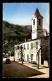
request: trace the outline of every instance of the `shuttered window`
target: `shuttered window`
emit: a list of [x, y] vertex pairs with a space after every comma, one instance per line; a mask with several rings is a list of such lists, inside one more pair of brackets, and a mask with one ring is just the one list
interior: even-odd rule
[[25, 43], [24, 45], [24, 51], [25, 49]]
[[31, 43], [31, 49], [33, 49], [33, 43]]
[[38, 42], [36, 42], [36, 49], [38, 49]]
[[29, 48], [29, 44], [27, 44], [27, 51]]

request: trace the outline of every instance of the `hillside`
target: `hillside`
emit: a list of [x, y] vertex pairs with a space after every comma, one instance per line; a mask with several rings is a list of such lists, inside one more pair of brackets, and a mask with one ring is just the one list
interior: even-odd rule
[[[27, 26], [20, 25], [22, 26], [19, 25], [11, 24], [5, 21], [3, 21], [3, 34], [8, 34], [9, 32], [9, 35], [15, 36], [13, 35], [17, 36], [19, 32], [20, 33], [21, 33], [22, 36], [25, 32], [26, 35], [30, 33], [31, 31], [31, 25], [25, 25]], [[16, 34], [16, 32], [17, 32], [17, 33]]]
[[4, 46], [6, 47], [3, 47], [3, 51], [5, 49], [8, 44], [8, 47], [10, 47], [6, 50], [9, 50], [9, 48], [13, 49], [14, 44], [18, 43], [19, 42], [24, 41], [25, 38], [31, 38], [31, 25], [25, 25], [27, 26], [19, 25], [12, 24], [6, 21], [3, 21], [3, 25], [2, 30], [3, 34], [2, 41], [2, 42], [4, 45], [7, 39], [8, 43]]
[[[12, 36], [10, 37], [16, 37], [21, 36], [26, 37], [26, 36], [31, 34], [31, 25], [21, 26], [23, 25], [19, 26], [21, 25], [16, 25], [8, 23], [7, 21], [3, 21], [3, 33], [4, 39], [8, 39], [6, 37]], [[17, 37], [17, 39], [18, 39], [18, 38]], [[19, 39], [19, 41], [20, 41], [20, 40]]]

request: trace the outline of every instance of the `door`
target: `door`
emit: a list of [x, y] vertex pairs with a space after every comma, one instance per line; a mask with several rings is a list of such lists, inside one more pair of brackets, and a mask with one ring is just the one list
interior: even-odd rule
[[33, 54], [31, 54], [31, 63], [33, 59]]
[[29, 61], [29, 55], [27, 55], [27, 61]]

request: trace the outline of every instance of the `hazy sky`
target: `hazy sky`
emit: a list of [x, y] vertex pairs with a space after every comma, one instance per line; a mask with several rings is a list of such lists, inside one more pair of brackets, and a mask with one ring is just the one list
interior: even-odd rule
[[49, 13], [50, 15], [49, 10], [50, 10], [49, 7], [49, 3], [3, 3], [3, 20], [5, 20], [9, 22], [14, 24], [25, 25], [32, 25], [31, 18], [32, 20], [32, 17], [34, 14], [36, 10], [37, 7], [40, 13], [44, 18], [43, 20], [44, 24], [43, 22], [43, 28], [46, 28], [49, 32]]

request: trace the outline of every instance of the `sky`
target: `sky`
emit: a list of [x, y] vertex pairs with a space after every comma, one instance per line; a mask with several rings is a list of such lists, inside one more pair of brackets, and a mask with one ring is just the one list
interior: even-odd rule
[[43, 29], [47, 29], [49, 32], [49, 17], [50, 19], [49, 14], [50, 14], [49, 11], [50, 13], [49, 9], [50, 11], [50, 7], [49, 3], [3, 3], [3, 20], [8, 21], [10, 23], [21, 25], [32, 25], [32, 17], [34, 14], [36, 10], [37, 7], [40, 13], [44, 18], [43, 19]]

